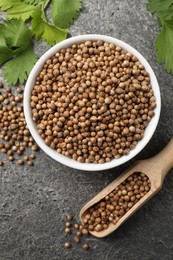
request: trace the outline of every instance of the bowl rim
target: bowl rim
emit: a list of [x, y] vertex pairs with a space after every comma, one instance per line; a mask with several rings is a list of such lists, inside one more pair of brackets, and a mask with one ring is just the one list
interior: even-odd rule
[[[69, 167], [80, 170], [89, 171], [100, 171], [110, 169], [121, 165], [135, 157], [147, 144], [149, 142], [155, 131], [160, 117], [161, 105], [161, 99], [159, 86], [154, 72], [149, 64], [145, 58], [134, 48], [130, 45], [123, 41], [113, 37], [99, 34], [86, 34], [72, 37], [65, 40], [57, 44], [52, 47], [42, 55], [34, 66], [30, 73], [24, 89], [24, 97], [23, 101], [24, 105], [24, 113], [27, 124], [31, 134], [34, 139], [40, 148], [48, 155], [55, 160]], [[32, 118], [31, 112], [30, 101], [31, 92], [34, 86], [35, 79], [40, 72], [46, 60], [54, 55], [58, 51], [63, 48], [69, 47], [73, 44], [78, 44], [87, 40], [102, 40], [105, 42], [112, 43], [131, 53], [138, 58], [138, 59], [145, 68], [148, 73], [149, 73], [152, 87], [156, 101], [155, 115], [151, 120], [146, 128], [144, 133], [144, 137], [139, 141], [137, 145], [128, 155], [124, 155], [117, 159], [113, 159], [109, 162], [101, 164], [91, 163], [82, 163], [75, 160], [67, 157], [59, 153], [48, 146], [44, 142], [44, 141], [38, 133], [36, 126]]]

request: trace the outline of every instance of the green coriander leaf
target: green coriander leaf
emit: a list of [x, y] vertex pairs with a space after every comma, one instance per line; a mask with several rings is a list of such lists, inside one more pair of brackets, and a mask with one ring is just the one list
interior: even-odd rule
[[159, 63], [165, 64], [165, 68], [168, 73], [173, 73], [173, 6], [172, 6], [168, 8], [170, 9], [164, 10], [166, 11], [159, 12], [159, 19], [162, 26], [162, 30], [158, 36], [156, 40], [155, 47], [156, 45], [157, 55]]
[[9, 49], [6, 43], [4, 36], [0, 34], [0, 65], [1, 65], [8, 60], [14, 56], [14, 55], [13, 51]]
[[43, 15], [42, 11], [37, 9], [34, 13], [33, 18], [31, 23], [32, 25], [32, 32], [38, 40], [41, 39], [45, 40], [46, 42], [52, 46], [53, 45], [65, 39], [66, 39], [68, 31], [60, 29], [53, 25], [49, 23], [45, 20], [43, 19]]
[[24, 21], [25, 21], [31, 17], [32, 17], [34, 11], [37, 7], [37, 6], [26, 3], [21, 0], [7, 0], [9, 1], [0, 0], [0, 10], [6, 11], [7, 13], [7, 17], [10, 19], [17, 18], [15, 19], [20, 19]]
[[165, 22], [170, 24], [171, 26], [173, 23], [173, 5], [168, 8], [164, 10], [158, 12], [157, 15], [159, 19], [160, 19], [162, 24], [166, 23]]
[[9, 82], [11, 84], [16, 84], [19, 82], [23, 84], [26, 79], [35, 63], [37, 59], [37, 58], [30, 45], [28, 48], [16, 56], [15, 59], [12, 59], [7, 62], [6, 63], [4, 67], [5, 77], [8, 83]]
[[3, 35], [7, 44], [7, 46], [13, 49], [20, 46], [26, 48], [30, 43], [32, 36], [31, 32], [28, 28], [24, 22], [14, 19], [16, 20], [7, 20], [3, 23], [5, 24], [0, 24], [0, 35]]
[[63, 28], [67, 28], [73, 23], [75, 19], [77, 19], [78, 14], [82, 6], [82, 4], [81, 0], [52, 0], [52, 17], [54, 22], [58, 27]]
[[50, 1], [53, 1], [51, 0], [44, 0], [43, 8], [45, 9], [48, 5]]
[[0, 64], [5, 63], [4, 68], [5, 66], [5, 76], [8, 82], [12, 84], [16, 84], [18, 82], [23, 83], [37, 59], [35, 54], [33, 51], [31, 46], [32, 36], [31, 32], [27, 26], [23, 21], [19, 20], [7, 20], [4, 24], [0, 24]]
[[33, 5], [36, 5], [40, 3], [44, 2], [44, 0], [23, 0], [23, 2]]
[[32, 35], [30, 31], [23, 21], [16, 20], [8, 20], [1, 24], [0, 25], [0, 64], [2, 64], [11, 58], [15, 57], [18, 54], [24, 50], [28, 47], [31, 41], [32, 37]]
[[173, 0], [149, 0], [147, 4], [147, 7], [149, 11], [153, 12], [157, 12], [165, 10], [170, 6], [173, 4]]

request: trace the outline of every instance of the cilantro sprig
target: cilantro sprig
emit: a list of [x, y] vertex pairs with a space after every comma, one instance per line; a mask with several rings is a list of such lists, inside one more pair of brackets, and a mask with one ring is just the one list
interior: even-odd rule
[[[46, 42], [51, 46], [67, 38], [68, 28], [77, 18], [82, 6], [82, 0], [11, 0], [0, 0], [0, 10], [5, 11], [7, 15], [7, 20], [3, 23], [0, 24], [0, 65], [4, 67], [4, 75], [7, 82], [11, 84], [24, 83], [33, 66], [37, 60], [37, 56], [32, 49], [32, 41], [34, 37], [37, 40], [42, 40]], [[51, 5], [52, 13], [52, 21], [51, 23], [47, 20], [46, 11], [48, 5]]]
[[157, 54], [157, 58], [159, 63], [164, 65], [165, 68], [168, 73], [173, 73], [173, 0], [149, 0], [147, 6], [148, 10], [155, 14], [157, 16], [159, 23], [161, 26], [161, 31], [156, 39], [155, 45]]
[[7, 81], [11, 84], [15, 84], [18, 82], [23, 83], [27, 78], [27, 76], [32, 68], [37, 59], [36, 55], [32, 49], [31, 45], [32, 37], [31, 31], [28, 28], [23, 21], [19, 20], [11, 20], [4, 23], [0, 25], [0, 65], [5, 63], [4, 67], [5, 77]]

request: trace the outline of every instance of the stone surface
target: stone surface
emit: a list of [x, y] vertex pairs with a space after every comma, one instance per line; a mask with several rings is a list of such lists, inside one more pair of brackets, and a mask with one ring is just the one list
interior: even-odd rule
[[[24, 166], [19, 166], [6, 161], [4, 166], [0, 168], [0, 260], [76, 260], [80, 259], [85, 260], [114, 260], [173, 260], [173, 169], [166, 178], [162, 190], [121, 227], [107, 238], [97, 239], [91, 236], [82, 240], [89, 243], [90, 251], [84, 251], [81, 245], [74, 245], [70, 250], [63, 247], [66, 237], [64, 231], [65, 218], [67, 213], [72, 212], [78, 221], [78, 214], [82, 206], [104, 187], [113, 180], [125, 169], [131, 165], [132, 161], [122, 166], [108, 171], [88, 173], [71, 169], [56, 162], [40, 151], [37, 156], [35, 166], [30, 169]], [[172, 104], [173, 96], [173, 76], [166, 73], [163, 67], [157, 63], [154, 47], [154, 41], [159, 31], [157, 20], [146, 10], [146, 0], [137, 1], [115, 0], [85, 0], [83, 10], [79, 18], [71, 28], [70, 32], [72, 36], [89, 33], [96, 33], [109, 35], [125, 41], [134, 47], [148, 60], [156, 74], [160, 86], [162, 101], [162, 111], [158, 127], [152, 139], [146, 147], [133, 161], [150, 157], [161, 150], [173, 135], [173, 128]], [[43, 54], [49, 47], [45, 44], [40, 43], [35, 46], [38, 55]], [[1, 79], [3, 79], [1, 69]], [[22, 177], [23, 172], [26, 176]], [[0, 155], [6, 160], [4, 156]]]

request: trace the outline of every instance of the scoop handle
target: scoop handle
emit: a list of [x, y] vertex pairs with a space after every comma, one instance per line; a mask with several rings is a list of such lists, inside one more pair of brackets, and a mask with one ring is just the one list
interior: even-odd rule
[[160, 170], [158, 171], [161, 172], [162, 181], [168, 172], [173, 166], [173, 137], [161, 152], [156, 155], [150, 159], [148, 160], [153, 164], [155, 164], [156, 168]]

